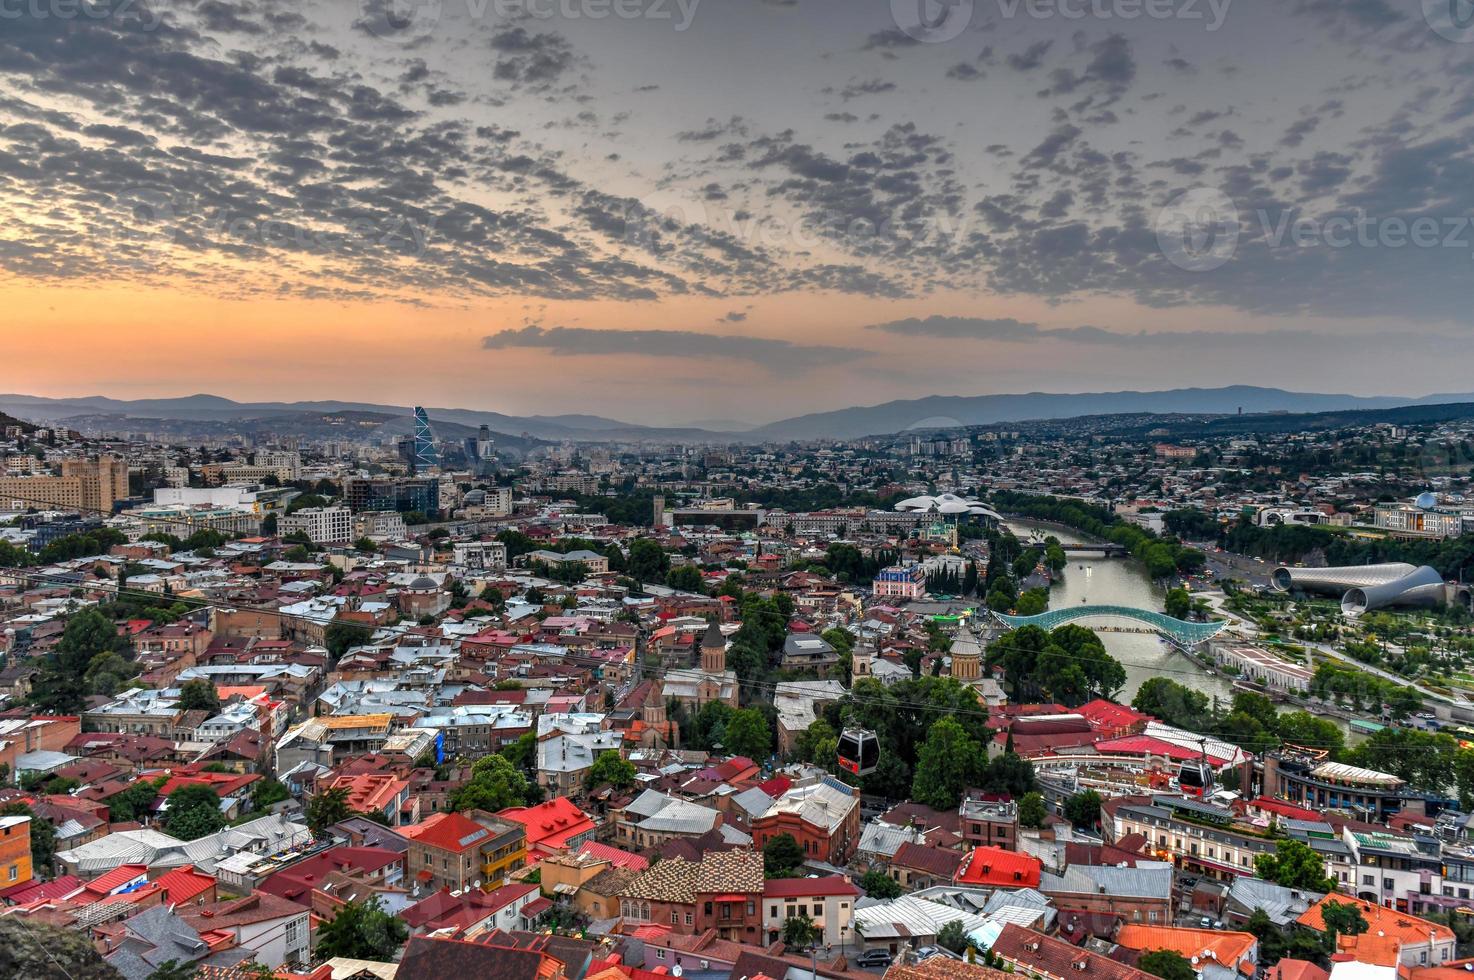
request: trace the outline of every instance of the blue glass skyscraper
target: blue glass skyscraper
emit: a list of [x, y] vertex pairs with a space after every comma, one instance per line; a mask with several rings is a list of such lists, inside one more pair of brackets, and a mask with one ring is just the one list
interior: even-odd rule
[[417, 406], [414, 410], [414, 456], [412, 464], [414, 474], [419, 475], [440, 467], [440, 459], [435, 444], [435, 436], [425, 409]]

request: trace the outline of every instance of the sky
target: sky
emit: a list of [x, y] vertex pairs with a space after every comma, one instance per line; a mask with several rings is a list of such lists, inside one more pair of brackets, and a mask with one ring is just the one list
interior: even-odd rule
[[519, 414], [596, 413], [638, 423], [764, 422], [812, 411], [936, 394], [1144, 389], [1245, 383], [1366, 395], [1474, 391], [1470, 330], [1474, 288], [1474, 0], [216, 0], [0, 0], [0, 387], [23, 394], [152, 397], [208, 392], [246, 400], [340, 399], [461, 406]]

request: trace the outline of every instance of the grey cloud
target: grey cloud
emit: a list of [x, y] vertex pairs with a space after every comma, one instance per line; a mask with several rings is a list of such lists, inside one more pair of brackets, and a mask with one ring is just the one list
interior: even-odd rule
[[681, 330], [602, 330], [557, 326], [550, 328], [530, 326], [519, 329], [508, 329], [483, 338], [482, 346], [486, 349], [533, 348], [570, 356], [606, 356], [625, 355], [701, 359], [715, 358], [751, 362], [779, 375], [790, 375], [861, 358], [865, 352], [848, 348], [797, 345], [787, 341], [765, 338], [707, 334]]

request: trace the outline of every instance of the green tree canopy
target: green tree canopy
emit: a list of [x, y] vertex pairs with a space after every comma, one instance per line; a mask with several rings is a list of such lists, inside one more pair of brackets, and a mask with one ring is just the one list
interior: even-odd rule
[[206, 679], [200, 678], [185, 682], [181, 687], [178, 707], [182, 710], [205, 710], [216, 714], [220, 708], [220, 700], [214, 684]]
[[350, 817], [353, 812], [349, 802], [349, 793], [347, 787], [337, 787], [323, 790], [309, 799], [306, 808], [307, 824], [314, 834], [320, 835], [330, 826]]
[[1084, 828], [1099, 826], [1102, 799], [1099, 793], [1094, 790], [1085, 790], [1065, 798], [1063, 806], [1063, 814], [1074, 826]]
[[529, 787], [526, 775], [506, 758], [497, 753], [479, 759], [472, 765], [472, 778], [451, 792], [448, 803], [451, 809], [460, 811], [478, 809], [494, 812], [513, 806], [523, 805], [527, 802]]
[[772, 736], [766, 719], [759, 709], [754, 707], [741, 709], [733, 713], [725, 725], [724, 747], [729, 754], [744, 756], [758, 762], [767, 759], [771, 752]]
[[634, 764], [622, 758], [618, 750], [608, 750], [603, 752], [596, 758], [585, 779], [586, 786], [590, 788], [606, 784], [618, 789], [625, 789], [635, 784], [636, 768]]
[[1047, 818], [1047, 812], [1043, 797], [1038, 791], [1025, 794], [1020, 800], [1018, 808], [1018, 818], [1020, 826], [1034, 829], [1038, 829], [1043, 827]]
[[872, 869], [860, 877], [859, 884], [867, 896], [875, 899], [886, 900], [896, 898], [903, 894], [903, 890], [899, 884], [882, 870], [878, 869]]
[[225, 826], [227, 821], [221, 811], [219, 795], [209, 786], [193, 784], [179, 787], [169, 794], [163, 822], [168, 833], [182, 840], [194, 840], [216, 832]]
[[1262, 879], [1293, 889], [1328, 893], [1336, 890], [1336, 881], [1326, 873], [1325, 862], [1317, 852], [1307, 845], [1297, 840], [1279, 840], [1274, 854], [1259, 854], [1255, 860], [1255, 874]]
[[1164, 980], [1196, 980], [1197, 972], [1191, 961], [1178, 952], [1171, 950], [1153, 950], [1142, 955], [1137, 962], [1138, 968]]
[[340, 957], [360, 960], [389, 961], [394, 959], [408, 937], [409, 927], [404, 921], [384, 910], [377, 895], [365, 901], [350, 901], [341, 906], [333, 918], [319, 926], [315, 954], [321, 959]]
[[791, 834], [781, 833], [767, 840], [763, 847], [765, 877], [772, 878], [792, 877], [803, 864], [804, 854], [799, 844]]
[[911, 798], [917, 802], [939, 809], [955, 809], [979, 770], [979, 762], [983, 755], [981, 747], [953, 717], [942, 717], [933, 724], [919, 752], [913, 780]]

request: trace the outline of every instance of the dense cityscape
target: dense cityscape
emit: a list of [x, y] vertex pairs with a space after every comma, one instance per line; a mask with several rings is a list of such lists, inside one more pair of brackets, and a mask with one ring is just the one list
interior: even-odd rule
[[1451, 980], [1474, 977], [1474, 356], [1469, 340], [1474, 243], [1474, 0], [0, 0], [0, 980]]
[[1345, 415], [1098, 416], [811, 443], [698, 445], [510, 439], [484, 427], [450, 438], [422, 408], [386, 432], [323, 416], [338, 435], [180, 438], [9, 417], [0, 420], [0, 581], [3, 924], [14, 923], [59, 951], [82, 943], [121, 976], [425, 976], [454, 967], [488, 975], [645, 980], [662, 972], [704, 977], [1071, 975], [1177, 978], [1379, 976], [1434, 980], [1474, 955], [1474, 618], [1464, 568], [1474, 553], [1468, 405]]

